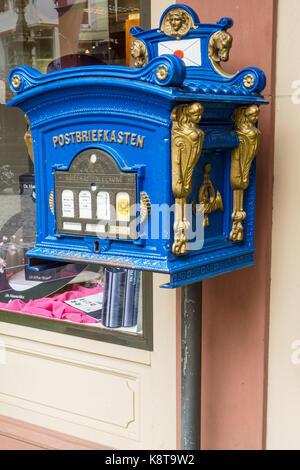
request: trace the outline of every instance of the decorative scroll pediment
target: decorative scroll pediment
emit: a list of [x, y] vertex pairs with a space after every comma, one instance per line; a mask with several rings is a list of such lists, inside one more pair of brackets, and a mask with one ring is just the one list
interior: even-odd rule
[[222, 63], [229, 60], [233, 39], [231, 35], [227, 30], [233, 26], [233, 20], [229, 18], [222, 18], [217, 24], [201, 24], [198, 17], [191, 8], [176, 4], [166, 9], [161, 18], [159, 29], [153, 29], [149, 31], [145, 31], [138, 27], [133, 27], [130, 32], [143, 46], [143, 56], [147, 55], [147, 60], [151, 61], [155, 57], [167, 54], [174, 55], [182, 59], [186, 66], [185, 85], [192, 85], [199, 88], [199, 93], [210, 94], [226, 94], [238, 96], [247, 96], [259, 93], [263, 90], [266, 84], [265, 74], [259, 69], [252, 67], [245, 69], [235, 75], [230, 75], [223, 70]]
[[[117, 66], [88, 66], [65, 69], [47, 74], [43, 74], [31, 67], [27, 66], [21, 66], [13, 69], [10, 74], [9, 79], [9, 83], [12, 91], [18, 94], [30, 89], [43, 85], [55, 86], [56, 82], [68, 79], [74, 81], [66, 83], [68, 87], [79, 83], [86, 77], [98, 79], [104, 78], [117, 78], [147, 82], [161, 86], [179, 86], [184, 82], [186, 68], [183, 62], [177, 57], [173, 55], [163, 56], [154, 58], [146, 67], [136, 69], [127, 67]], [[163, 75], [160, 70], [164, 70]]]

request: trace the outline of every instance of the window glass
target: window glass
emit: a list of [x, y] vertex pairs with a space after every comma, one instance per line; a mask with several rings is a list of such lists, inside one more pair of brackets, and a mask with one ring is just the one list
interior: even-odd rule
[[[11, 69], [20, 65], [29, 65], [46, 74], [62, 68], [97, 64], [133, 66], [130, 56], [130, 46], [133, 40], [129, 33], [130, 27], [140, 25], [141, 1], [134, 0], [0, 0], [0, 305], [0, 309], [8, 308], [12, 318], [18, 313], [34, 319], [38, 317], [50, 318], [81, 326], [80, 335], [85, 330], [118, 331], [122, 335], [145, 336], [145, 304], [149, 305], [151, 277], [136, 271], [92, 265], [71, 264], [42, 271], [32, 271], [28, 269], [25, 254], [35, 244], [35, 194], [34, 167], [29, 124], [21, 110], [4, 106], [13, 96], [8, 86], [8, 76]], [[87, 190], [75, 195], [69, 190], [64, 190], [61, 197], [62, 209], [69, 225], [66, 230], [80, 230], [73, 219], [75, 204], [79, 204], [79, 209], [85, 219], [91, 218], [91, 193]], [[103, 190], [96, 194], [98, 218], [109, 218], [109, 194]], [[129, 203], [129, 195], [121, 192], [118, 196], [119, 217], [127, 217], [126, 207]], [[121, 344], [128, 344], [127, 340], [122, 337]], [[80, 334], [76, 328], [73, 334]], [[6, 312], [5, 321], [9, 321]], [[91, 233], [96, 230], [91, 226]], [[51, 195], [49, 203], [51, 209]]]

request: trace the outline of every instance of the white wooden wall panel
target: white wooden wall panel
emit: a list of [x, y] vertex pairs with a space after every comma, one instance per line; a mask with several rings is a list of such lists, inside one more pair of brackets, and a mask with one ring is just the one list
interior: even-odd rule
[[0, 366], [0, 414], [41, 426], [114, 448], [125, 449], [146, 449], [150, 448], [169, 449], [176, 447], [176, 292], [158, 288], [166, 279], [163, 275], [154, 275], [154, 351], [150, 352], [28, 328], [10, 324], [0, 323], [0, 340], [5, 346], [5, 361]]

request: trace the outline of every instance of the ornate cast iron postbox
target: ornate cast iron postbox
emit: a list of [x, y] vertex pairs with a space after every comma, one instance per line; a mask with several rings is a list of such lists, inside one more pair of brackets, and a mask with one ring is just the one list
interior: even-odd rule
[[[136, 39], [131, 48], [136, 68], [109, 66], [91, 66], [67, 69], [44, 75], [29, 67], [18, 67], [10, 73], [10, 87], [17, 94], [8, 105], [20, 107], [30, 119], [32, 144], [35, 164], [37, 220], [36, 246], [28, 253], [30, 268], [43, 269], [54, 262], [91, 262], [170, 274], [170, 288], [254, 264], [255, 168], [254, 159], [261, 134], [256, 126], [260, 105], [266, 103], [260, 92], [265, 88], [265, 75], [260, 69], [250, 67], [232, 76], [223, 71], [221, 63], [228, 60], [233, 37], [227, 31], [232, 25], [232, 19], [223, 18], [216, 24], [202, 24], [193, 10], [182, 5], [168, 7], [163, 14], [158, 29], [146, 31], [136, 27], [131, 30]], [[171, 226], [163, 224], [171, 219]]]

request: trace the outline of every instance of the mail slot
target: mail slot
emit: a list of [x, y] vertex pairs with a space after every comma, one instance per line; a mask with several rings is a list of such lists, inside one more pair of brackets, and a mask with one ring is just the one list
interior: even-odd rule
[[171, 5], [163, 14], [158, 28], [146, 31], [136, 27], [131, 30], [134, 40], [130, 51], [135, 62], [135, 68], [99, 65], [66, 69], [43, 75], [35, 69], [25, 66], [15, 68], [10, 75], [10, 86], [15, 95], [8, 105], [20, 107], [28, 117], [34, 156], [36, 187], [37, 231], [35, 247], [27, 253], [30, 269], [44, 269], [58, 262], [100, 263], [107, 266], [166, 273], [170, 275], [169, 287], [176, 287], [254, 264], [255, 198], [255, 158], [261, 134], [257, 126], [260, 105], [267, 103], [261, 94], [266, 84], [264, 72], [251, 66], [232, 76], [223, 71], [222, 62], [228, 61], [233, 38], [228, 31], [234, 22], [224, 17], [216, 24], [202, 24], [193, 9], [182, 5]]

